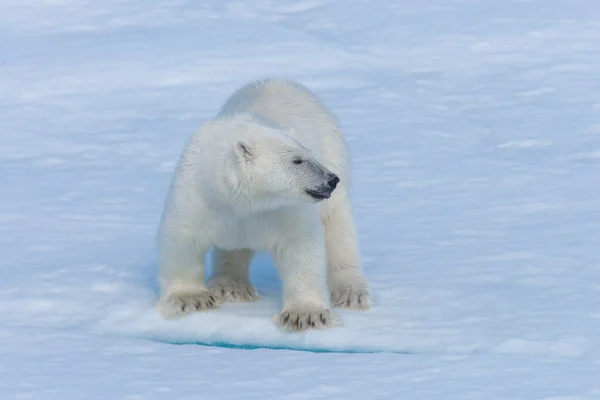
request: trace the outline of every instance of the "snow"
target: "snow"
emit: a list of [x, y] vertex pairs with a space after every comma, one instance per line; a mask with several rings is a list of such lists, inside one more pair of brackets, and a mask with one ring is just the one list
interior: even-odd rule
[[[251, 399], [591, 399], [600, 399], [600, 184], [600, 4], [594, 0], [508, 0], [501, 2], [465, 0], [381, 1], [165, 1], [4, 0], [0, 4], [0, 388], [1, 399], [180, 399], [245, 397]], [[229, 93], [245, 82], [273, 74], [299, 80], [321, 96], [340, 118], [352, 152], [354, 169], [353, 196], [366, 274], [372, 285], [376, 306], [367, 313], [338, 311], [344, 326], [328, 331], [289, 335], [278, 332], [271, 321], [280, 304], [280, 285], [270, 259], [263, 255], [254, 262], [253, 279], [264, 299], [256, 304], [227, 304], [219, 310], [167, 323], [152, 308], [157, 295], [154, 237], [173, 168], [187, 138], [205, 120], [213, 116]], [[231, 348], [199, 345], [210, 341], [335, 352]]]

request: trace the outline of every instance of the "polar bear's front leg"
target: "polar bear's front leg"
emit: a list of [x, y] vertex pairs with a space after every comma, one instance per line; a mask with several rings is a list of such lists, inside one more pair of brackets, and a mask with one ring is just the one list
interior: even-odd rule
[[329, 308], [326, 271], [325, 245], [317, 240], [309, 239], [301, 244], [297, 243], [281, 249], [275, 253], [275, 259], [278, 270], [283, 283], [283, 311], [275, 317], [277, 325], [284, 331], [302, 331], [312, 328], [329, 328], [339, 323]]
[[207, 250], [190, 237], [180, 233], [176, 236], [171, 235], [167, 240], [163, 240], [160, 250], [160, 281], [161, 297], [156, 305], [158, 309], [165, 318], [172, 318], [183, 316], [192, 312], [213, 309], [217, 307], [216, 300], [209, 291], [206, 284], [205, 271], [205, 258]]
[[350, 204], [347, 195], [343, 192], [339, 192], [332, 202], [326, 204], [322, 218], [326, 237], [326, 245], [328, 257], [328, 283], [333, 307], [357, 310], [366, 310], [373, 306], [367, 283], [362, 271], [359, 250], [359, 244]]

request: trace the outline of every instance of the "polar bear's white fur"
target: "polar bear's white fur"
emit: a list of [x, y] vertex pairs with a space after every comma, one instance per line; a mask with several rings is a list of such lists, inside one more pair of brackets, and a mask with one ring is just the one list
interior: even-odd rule
[[[203, 125], [189, 140], [178, 163], [164, 210], [158, 237], [161, 297], [157, 305], [165, 317], [175, 317], [191, 312], [214, 308], [223, 301], [253, 301], [260, 298], [249, 279], [249, 267], [255, 251], [268, 251], [272, 255], [283, 283], [283, 308], [275, 321], [282, 330], [334, 327], [338, 320], [330, 310], [331, 306], [362, 310], [370, 307], [371, 301], [361, 265], [358, 241], [349, 197], [350, 163], [348, 148], [336, 118], [312, 92], [299, 83], [272, 78], [245, 85], [232, 94], [216, 117]], [[205, 255], [214, 248], [214, 273], [210, 288], [205, 279]]]

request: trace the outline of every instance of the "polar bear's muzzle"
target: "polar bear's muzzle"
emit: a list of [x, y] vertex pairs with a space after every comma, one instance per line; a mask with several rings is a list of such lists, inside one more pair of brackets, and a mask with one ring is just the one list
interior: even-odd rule
[[319, 201], [324, 200], [330, 198], [337, 185], [340, 181], [340, 178], [336, 174], [332, 173], [327, 173], [326, 178], [326, 183], [325, 183], [317, 188], [313, 189], [307, 189], [305, 192], [315, 200]]

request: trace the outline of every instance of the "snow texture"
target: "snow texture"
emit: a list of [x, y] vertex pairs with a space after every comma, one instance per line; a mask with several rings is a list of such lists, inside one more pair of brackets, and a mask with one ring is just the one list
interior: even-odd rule
[[[595, 0], [507, 0], [339, 1], [327, 0], [169, 1], [3, 0], [0, 7], [0, 399], [189, 399], [206, 398], [289, 399], [600, 399], [600, 4]], [[271, 321], [280, 304], [280, 284], [270, 258], [262, 256], [254, 261], [252, 278], [263, 298], [259, 303], [222, 305], [220, 309], [175, 321], [162, 320], [152, 305], [156, 300], [155, 233], [174, 166], [189, 135], [216, 112], [231, 91], [250, 80], [272, 75], [295, 79], [313, 89], [339, 117], [351, 148], [354, 172], [353, 197], [365, 272], [372, 286], [376, 306], [368, 312], [337, 311], [345, 323], [341, 328], [303, 334], [282, 334]], [[314, 352], [247, 348], [243, 346], [306, 349]], [[197, 345], [226, 342], [231, 348]]]

